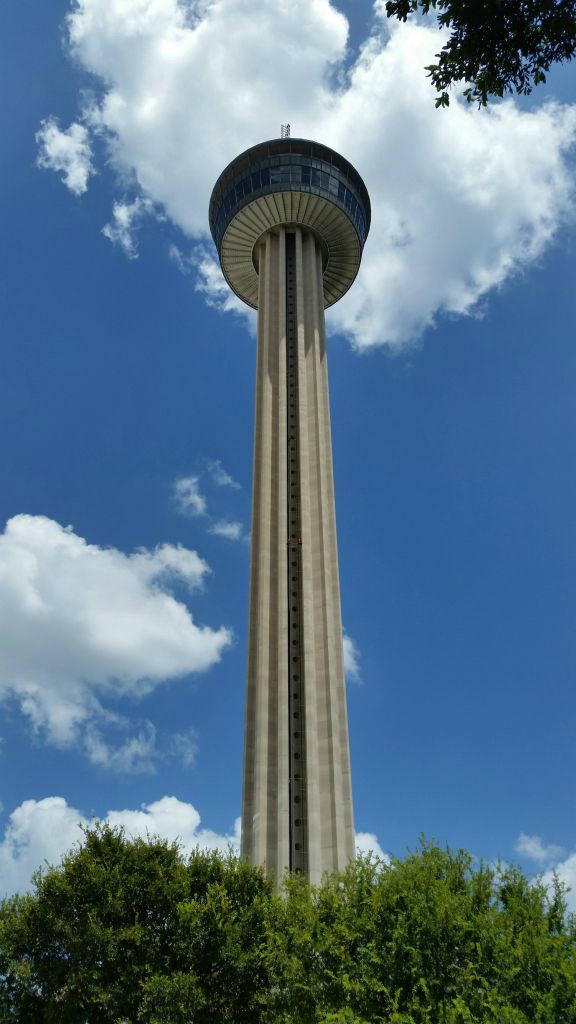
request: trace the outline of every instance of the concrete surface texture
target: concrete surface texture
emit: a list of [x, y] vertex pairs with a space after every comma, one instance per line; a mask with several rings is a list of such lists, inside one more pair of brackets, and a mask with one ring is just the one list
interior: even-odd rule
[[249, 627], [249, 643], [242, 822], [242, 855], [279, 879], [287, 868], [307, 874], [316, 884], [325, 872], [343, 868], [355, 851], [339, 586], [324, 315], [323, 246], [315, 232], [297, 224], [279, 225], [261, 234], [252, 256], [258, 272], [258, 330]]

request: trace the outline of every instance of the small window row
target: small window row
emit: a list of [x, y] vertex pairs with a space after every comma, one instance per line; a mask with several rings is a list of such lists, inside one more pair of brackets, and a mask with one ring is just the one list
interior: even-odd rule
[[328, 194], [347, 210], [359, 230], [361, 237], [365, 239], [365, 222], [361, 205], [349, 187], [340, 179], [316, 168], [306, 165], [285, 165], [274, 168], [267, 167], [253, 172], [232, 187], [222, 201], [216, 221], [216, 235], [219, 240], [232, 214], [243, 205], [246, 198], [271, 186], [286, 185], [297, 185], [312, 189], [318, 189]]

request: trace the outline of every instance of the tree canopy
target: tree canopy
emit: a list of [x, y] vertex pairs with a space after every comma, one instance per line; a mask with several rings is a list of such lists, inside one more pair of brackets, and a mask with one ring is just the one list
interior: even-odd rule
[[32, 893], [5, 900], [0, 911], [0, 1022], [29, 1024], [350, 1024], [572, 1024], [576, 1021], [576, 932], [558, 883], [550, 894], [542, 884], [531, 884], [517, 868], [477, 865], [465, 851], [453, 852], [424, 841], [418, 851], [388, 863], [362, 858], [315, 889], [300, 877], [287, 878], [279, 895], [261, 872], [229, 856], [197, 851], [186, 859], [178, 848], [159, 839], [128, 840], [121, 830], [100, 826], [86, 832], [84, 842], [65, 857], [60, 866], [36, 874]]
[[410, 14], [437, 12], [438, 26], [450, 30], [450, 36], [437, 56], [437, 63], [426, 68], [437, 93], [436, 106], [449, 106], [449, 87], [460, 82], [468, 83], [464, 93], [468, 101], [486, 105], [490, 97], [500, 97], [509, 92], [528, 95], [536, 85], [546, 82], [546, 75], [553, 63], [572, 60], [576, 50], [576, 0], [386, 0], [387, 15], [405, 22]]

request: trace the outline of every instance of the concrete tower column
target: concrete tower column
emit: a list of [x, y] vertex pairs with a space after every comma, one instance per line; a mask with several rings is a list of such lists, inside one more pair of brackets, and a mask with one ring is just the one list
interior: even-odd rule
[[258, 311], [257, 354], [247, 687], [242, 818], [242, 856], [281, 880], [286, 870], [306, 874], [315, 885], [326, 872], [342, 869], [355, 853], [335, 512], [324, 310], [347, 291], [357, 273], [370, 219], [370, 204], [364, 183], [351, 165], [331, 149], [306, 140], [282, 139], [258, 145], [235, 159], [218, 179], [210, 203], [210, 222], [224, 274], [235, 292]]
[[281, 877], [286, 868], [304, 871], [316, 883], [326, 870], [340, 869], [355, 855], [338, 568], [323, 297], [321, 245], [310, 231], [281, 227], [264, 235], [258, 246], [259, 297], [248, 662], [243, 810], [243, 856]]

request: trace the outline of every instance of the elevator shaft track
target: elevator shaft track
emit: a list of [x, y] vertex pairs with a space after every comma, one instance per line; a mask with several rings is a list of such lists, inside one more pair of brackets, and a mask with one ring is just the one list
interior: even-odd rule
[[299, 414], [298, 361], [298, 325], [296, 239], [294, 233], [287, 233], [285, 257], [286, 275], [286, 395], [287, 417], [287, 551], [288, 663], [289, 771], [289, 794], [290, 808], [289, 825], [290, 871], [308, 874], [308, 840], [306, 786], [304, 699], [304, 676], [302, 618], [302, 567]]

